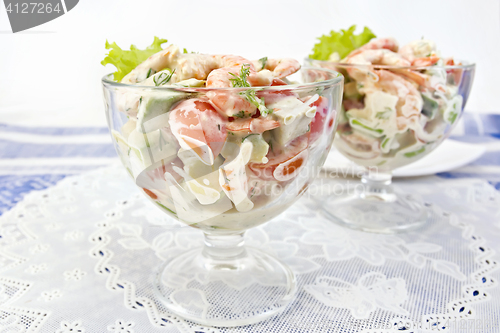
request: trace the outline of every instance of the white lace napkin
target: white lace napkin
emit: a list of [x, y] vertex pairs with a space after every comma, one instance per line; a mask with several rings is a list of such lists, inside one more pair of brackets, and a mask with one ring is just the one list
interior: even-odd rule
[[[201, 327], [169, 314], [154, 294], [152, 286], [155, 270], [165, 261], [186, 250], [202, 244], [202, 232], [182, 225], [163, 214], [141, 195], [120, 165], [82, 175], [66, 178], [52, 188], [30, 194], [13, 209], [0, 217], [0, 332], [97, 332], [134, 333], [153, 332], [385, 332], [406, 327], [407, 332], [441, 330], [456, 332], [463, 325], [478, 327], [480, 332], [499, 332], [500, 292], [495, 252], [500, 250], [500, 196], [486, 181], [471, 179], [442, 179], [435, 177], [397, 183], [402, 189], [419, 195], [429, 204], [431, 219], [423, 229], [400, 235], [380, 235], [349, 230], [331, 223], [320, 214], [322, 196], [306, 195], [275, 220], [247, 232], [247, 244], [268, 251], [289, 265], [296, 273], [299, 285], [297, 297], [283, 314], [256, 325], [227, 329]], [[315, 187], [328, 190], [332, 183], [319, 184]]]

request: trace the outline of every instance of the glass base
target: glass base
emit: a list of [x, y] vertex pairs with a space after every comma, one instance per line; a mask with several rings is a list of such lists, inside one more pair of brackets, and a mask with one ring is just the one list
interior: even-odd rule
[[158, 272], [155, 287], [158, 297], [171, 312], [185, 319], [204, 325], [226, 327], [240, 326], [255, 323], [266, 319], [282, 311], [294, 297], [296, 289], [296, 281], [293, 273], [290, 269], [275, 258], [259, 250], [244, 246], [239, 253], [231, 258], [218, 258], [214, 255], [213, 250], [205, 246], [182, 254], [169, 262]]
[[428, 218], [428, 211], [425, 205], [410, 195], [398, 195], [394, 196], [389, 200], [379, 196], [372, 196], [362, 193], [341, 197], [337, 197], [331, 196], [323, 202], [322, 212], [332, 221], [343, 226], [368, 232], [392, 234], [413, 230], [420, 227], [425, 224]]

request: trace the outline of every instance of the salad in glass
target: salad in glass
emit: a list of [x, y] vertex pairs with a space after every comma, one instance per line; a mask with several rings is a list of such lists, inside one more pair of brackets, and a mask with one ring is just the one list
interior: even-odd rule
[[[153, 45], [142, 53], [121, 50], [116, 44], [107, 44], [111, 51], [103, 63], [113, 63], [119, 70], [103, 78], [103, 82], [108, 122], [121, 161], [142, 191], [165, 213], [193, 227], [201, 229], [205, 235], [205, 247], [182, 254], [166, 264], [159, 274], [155, 286], [159, 296], [170, 310], [188, 319], [208, 325], [225, 326], [244, 325], [264, 319], [282, 310], [291, 299], [295, 291], [295, 280], [290, 269], [268, 254], [243, 246], [243, 231], [272, 219], [285, 210], [306, 190], [313, 174], [312, 169], [321, 166], [332, 143], [341, 99], [343, 78], [339, 73], [325, 69], [302, 68], [296, 60], [263, 58], [252, 61], [239, 56], [190, 53], [174, 45], [161, 49], [166, 40], [156, 39]], [[187, 299], [178, 300], [187, 290], [209, 301], [205, 309], [191, 308]], [[236, 295], [239, 304], [227, 304], [218, 298], [214, 285]], [[250, 284], [255, 293], [246, 289], [240, 292], [234, 290]], [[257, 297], [260, 292], [265, 299]], [[192, 287], [195, 280], [198, 287]]]
[[[347, 30], [321, 37], [306, 62], [310, 65], [334, 69], [344, 74], [345, 80], [344, 99], [334, 146], [345, 156], [354, 162], [371, 170], [372, 177], [368, 171], [363, 180], [367, 187], [366, 192], [359, 195], [383, 202], [388, 200], [402, 204], [410, 211], [402, 215], [403, 222], [396, 225], [392, 222], [368, 225], [364, 222], [356, 222], [356, 217], [341, 217], [336, 213], [329, 214], [346, 225], [365, 230], [384, 232], [392, 232], [418, 226], [426, 220], [423, 209], [409, 209], [409, 205], [402, 203], [392, 196], [380, 196], [377, 192], [386, 193], [390, 192], [389, 188], [373, 184], [381, 182], [390, 184], [392, 170], [418, 160], [436, 148], [449, 134], [452, 128], [458, 121], [469, 94], [474, 74], [475, 65], [442, 56], [433, 41], [425, 39], [416, 40], [401, 47], [394, 38], [378, 38], [367, 28], [356, 36], [354, 26]], [[350, 198], [359, 205], [367, 202], [354, 197]], [[329, 206], [329, 211], [333, 213], [333, 206]], [[371, 185], [374, 192], [369, 193]]]

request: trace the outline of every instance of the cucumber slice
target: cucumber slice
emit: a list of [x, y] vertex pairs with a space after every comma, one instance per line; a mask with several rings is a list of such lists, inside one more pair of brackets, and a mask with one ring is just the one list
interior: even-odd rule
[[421, 153], [425, 152], [425, 146], [423, 147], [418, 150], [411, 152], [404, 153], [404, 156], [410, 158], [414, 157], [421, 154]]
[[376, 137], [380, 137], [384, 135], [383, 132], [385, 132], [381, 129], [375, 129], [368, 126], [362, 123], [359, 120], [351, 118], [349, 120], [351, 127], [358, 129], [364, 132], [372, 135]]
[[429, 119], [433, 119], [437, 113], [439, 106], [438, 102], [428, 93], [422, 93], [423, 102], [423, 106], [422, 113], [428, 117]]

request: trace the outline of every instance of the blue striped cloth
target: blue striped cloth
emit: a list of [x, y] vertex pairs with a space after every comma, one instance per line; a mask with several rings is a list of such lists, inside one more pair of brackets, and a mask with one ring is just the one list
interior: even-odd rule
[[500, 115], [496, 114], [478, 114], [464, 113], [459, 129], [453, 133], [452, 139], [459, 141], [483, 145], [486, 147], [486, 152], [478, 159], [464, 167], [447, 172], [439, 173], [438, 176], [449, 178], [460, 178], [469, 177], [485, 179], [498, 190], [500, 190]]
[[0, 214], [8, 210], [21, 200], [25, 194], [33, 190], [40, 190], [51, 186], [65, 177], [108, 165], [118, 159], [112, 143], [108, 129], [104, 127], [87, 127], [69, 128], [47, 127], [28, 127], [0, 124]]
[[[8, 210], [21, 200], [25, 194], [33, 190], [40, 190], [51, 186], [66, 176], [76, 174], [104, 166], [118, 160], [107, 128], [101, 127], [60, 128], [56, 127], [26, 127], [0, 124], [0, 214]], [[438, 174], [440, 176], [450, 178], [475, 177], [488, 180], [495, 188], [500, 189], [500, 115], [480, 114], [465, 113], [452, 139], [467, 142], [485, 145], [488, 149], [483, 156], [469, 165], [455, 170]]]

